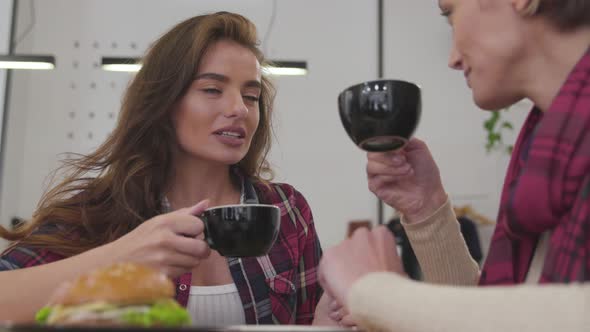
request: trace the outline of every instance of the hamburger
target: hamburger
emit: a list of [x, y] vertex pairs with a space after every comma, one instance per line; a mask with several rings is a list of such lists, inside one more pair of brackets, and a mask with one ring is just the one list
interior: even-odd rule
[[149, 267], [132, 263], [121, 263], [95, 270], [76, 279], [65, 283], [57, 289], [48, 305], [42, 308], [36, 315], [36, 321], [41, 324], [48, 325], [87, 325], [110, 326], [130, 325], [139, 326], [180, 326], [190, 324], [190, 317], [185, 309], [178, 304], [173, 298], [175, 291], [175, 285], [166, 275]]

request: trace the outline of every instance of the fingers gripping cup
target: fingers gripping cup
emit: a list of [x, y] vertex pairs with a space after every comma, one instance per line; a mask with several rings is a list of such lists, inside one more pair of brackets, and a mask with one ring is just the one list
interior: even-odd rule
[[205, 238], [211, 248], [217, 251], [222, 255], [228, 257], [256, 257], [266, 255], [274, 244], [279, 233], [280, 229], [280, 209], [274, 205], [254, 204], [239, 204], [214, 207], [204, 211], [200, 217], [204, 223], [205, 227]]
[[350, 87], [341, 92], [338, 97], [338, 104], [341, 121], [348, 135], [357, 146], [366, 151], [378, 152], [395, 150], [403, 147], [413, 134], [419, 122], [421, 113], [421, 92], [418, 86], [409, 82], [398, 80], [375, 80], [361, 83]]

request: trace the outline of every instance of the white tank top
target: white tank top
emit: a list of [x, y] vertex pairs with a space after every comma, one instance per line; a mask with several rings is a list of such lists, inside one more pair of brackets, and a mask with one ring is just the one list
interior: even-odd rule
[[191, 286], [187, 308], [192, 320], [193, 326], [208, 326], [212, 327], [216, 326], [239, 325], [246, 324], [244, 311], [242, 304], [236, 285], [231, 284], [216, 286]]

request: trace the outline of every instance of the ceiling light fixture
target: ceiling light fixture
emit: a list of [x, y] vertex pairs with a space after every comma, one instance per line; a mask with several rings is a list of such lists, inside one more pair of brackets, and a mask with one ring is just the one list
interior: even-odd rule
[[16, 54], [12, 55], [0, 55], [0, 69], [22, 69], [45, 70], [55, 69], [55, 57], [50, 55], [21, 55]]

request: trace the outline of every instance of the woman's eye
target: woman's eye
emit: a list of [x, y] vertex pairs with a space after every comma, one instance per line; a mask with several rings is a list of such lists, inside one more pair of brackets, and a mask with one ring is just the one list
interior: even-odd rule
[[219, 89], [211, 88], [207, 88], [203, 89], [204, 92], [208, 94], [221, 94], [221, 91]]
[[245, 98], [245, 99], [252, 102], [257, 102], [259, 101], [259, 97], [257, 96], [253, 96], [247, 95], [243, 97]]
[[445, 10], [441, 10], [441, 16], [445, 17], [448, 23], [451, 24], [451, 18], [452, 14], [451, 10], [449, 10], [443, 9]]

